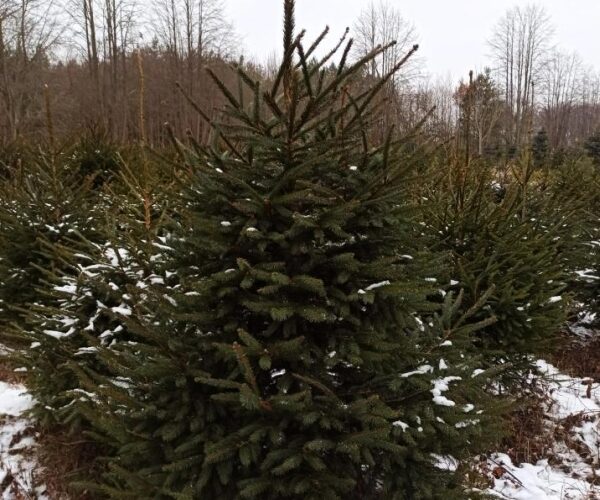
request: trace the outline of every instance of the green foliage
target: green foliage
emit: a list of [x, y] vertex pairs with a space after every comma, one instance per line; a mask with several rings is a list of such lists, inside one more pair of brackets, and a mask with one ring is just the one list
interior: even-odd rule
[[93, 177], [95, 187], [99, 187], [118, 174], [122, 163], [120, 159], [117, 146], [111, 142], [107, 136], [99, 131], [93, 130], [82, 138], [68, 153], [70, 162], [83, 178], [89, 177]]
[[[554, 210], [549, 196], [516, 172], [512, 183], [503, 187], [497, 182], [495, 170], [483, 164], [472, 164], [467, 168], [457, 168], [458, 173], [434, 185], [427, 191], [429, 212], [426, 226], [431, 233], [432, 243], [437, 249], [451, 252], [453, 256], [453, 287], [465, 289], [465, 305], [482, 302], [482, 314], [493, 314], [499, 321], [482, 330], [475, 345], [493, 359], [499, 357], [520, 357], [545, 350], [565, 320], [569, 298], [563, 294], [568, 276], [562, 257], [564, 227], [568, 224], [567, 213]], [[485, 295], [493, 286], [493, 293]]]
[[102, 209], [100, 201], [90, 189], [92, 179], [82, 179], [78, 174], [57, 161], [53, 155], [40, 154], [25, 164], [21, 164], [0, 187], [0, 301], [2, 312], [0, 319], [3, 324], [14, 320], [21, 321], [23, 308], [39, 299], [38, 287], [43, 287], [47, 275], [59, 273], [63, 266], [61, 255], [53, 253], [46, 244], [65, 242], [78, 232], [93, 240], [96, 232], [91, 220], [95, 211]]
[[[490, 322], [474, 325], [468, 316], [456, 316], [461, 304], [448, 294], [441, 314], [432, 316], [430, 323], [388, 342], [379, 362], [380, 370], [365, 361], [360, 370], [346, 361], [347, 355], [333, 351], [310, 355], [311, 341], [307, 338], [278, 339], [276, 333], [260, 340], [240, 329], [233, 344], [218, 343], [218, 335], [170, 335], [166, 345], [156, 325], [147, 325], [140, 343], [101, 348], [97, 355], [125, 377], [82, 377], [85, 396], [81, 405], [84, 413], [86, 402], [97, 433], [116, 450], [116, 457], [110, 461], [105, 484], [96, 488], [111, 498], [143, 497], [174, 498], [336, 498], [441, 498], [441, 494], [462, 498], [461, 484], [449, 473], [432, 467], [432, 453], [462, 458], [488, 443], [497, 431], [496, 406], [484, 389], [486, 379], [494, 375], [493, 371], [477, 375], [478, 360], [466, 355], [472, 332]], [[310, 357], [314, 360], [309, 370], [304, 366]]]
[[562, 255], [563, 266], [569, 273], [569, 290], [574, 296], [574, 312], [586, 323], [597, 325], [600, 318], [600, 187], [599, 172], [595, 165], [587, 159], [567, 162], [553, 170], [551, 178], [548, 183], [548, 196], [552, 197], [557, 210], [563, 213], [572, 213], [571, 223], [562, 227], [563, 250]]
[[533, 164], [534, 162], [535, 167], [545, 167], [548, 160], [549, 152], [549, 147], [548, 136], [545, 129], [542, 128], [537, 132], [533, 138], [531, 149]]
[[600, 132], [598, 132], [593, 135], [587, 139], [584, 146], [588, 155], [596, 166], [600, 166]]
[[[145, 289], [149, 282], [157, 286], [169, 278], [160, 275], [166, 239], [161, 233], [166, 185], [159, 188], [163, 177], [151, 174], [153, 169], [141, 154], [137, 162], [146, 165], [149, 176], [148, 183], [139, 174], [133, 175], [128, 165], [122, 163], [122, 174], [102, 191], [93, 191], [90, 183], [85, 186], [90, 205], [74, 204], [68, 206], [73, 210], [66, 223], [57, 225], [66, 227], [60, 238], [55, 238], [55, 230], [48, 235], [35, 226], [22, 228], [36, 233], [35, 243], [48, 261], [31, 265], [36, 279], [35, 287], [23, 287], [32, 298], [19, 308], [19, 321], [4, 329], [3, 336], [16, 349], [10, 353], [11, 362], [26, 369], [28, 376], [27, 384], [36, 401], [34, 414], [41, 423], [48, 425], [59, 423], [74, 431], [88, 426], [84, 416], [78, 410], [78, 402], [82, 396], [79, 379], [70, 366], [75, 363], [81, 370], [92, 369], [102, 374], [109, 370], [93, 356], [99, 346], [133, 341], [135, 337], [121, 321], [134, 309], [144, 307]], [[53, 207], [54, 198], [47, 191], [39, 191], [41, 207]], [[69, 193], [62, 184], [57, 188], [68, 201]], [[16, 305], [15, 294], [9, 299], [12, 306]], [[67, 165], [71, 168], [70, 160], [63, 158]], [[32, 279], [31, 272], [23, 281]], [[33, 251], [27, 247], [23, 254]], [[13, 232], [14, 224], [7, 229]], [[80, 174], [75, 170], [74, 179]]]

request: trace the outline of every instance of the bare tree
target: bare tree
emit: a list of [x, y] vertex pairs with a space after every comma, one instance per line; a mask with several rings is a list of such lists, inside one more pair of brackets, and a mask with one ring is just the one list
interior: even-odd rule
[[421, 87], [420, 92], [427, 96], [426, 100], [425, 109], [427, 110], [434, 109], [427, 124], [429, 130], [433, 136], [442, 141], [447, 141], [453, 137], [455, 133], [459, 118], [459, 107], [456, 102], [454, 96], [454, 81], [448, 76], [444, 78], [438, 78], [432, 82], [428, 82]]
[[83, 57], [92, 78], [97, 82], [99, 75], [99, 45], [101, 41], [101, 34], [99, 34], [98, 22], [103, 20], [97, 20], [98, 4], [93, 0], [66, 0], [64, 4], [64, 11], [69, 20], [69, 28], [68, 32], [69, 38], [68, 47], [70, 51], [74, 51], [77, 58]]
[[[354, 26], [354, 48], [356, 56], [361, 57], [375, 49], [379, 45], [383, 46], [392, 42], [396, 42], [394, 46], [384, 52], [378, 57], [372, 60], [369, 69], [370, 76], [379, 78], [388, 73], [400, 61], [417, 41], [417, 36], [415, 28], [410, 22], [403, 18], [399, 10], [393, 7], [391, 3], [381, 0], [377, 4], [373, 0], [363, 9]], [[418, 72], [419, 65], [416, 58], [411, 58], [394, 78], [394, 84], [404, 83], [414, 77]]]
[[579, 90], [579, 105], [573, 114], [573, 118], [570, 125], [576, 140], [582, 141], [600, 130], [600, 74], [597, 69], [588, 66], [581, 71]]
[[[377, 3], [372, 0], [362, 11], [354, 25], [354, 56], [360, 58], [373, 51], [379, 46], [385, 46], [396, 42], [377, 57], [372, 59], [366, 76], [370, 78], [381, 78], [391, 73], [393, 68], [403, 59], [416, 42], [417, 37], [415, 27], [402, 16], [399, 11], [388, 2], [381, 0]], [[392, 123], [408, 129], [415, 120], [415, 103], [411, 101], [415, 95], [410, 86], [418, 75], [420, 66], [419, 61], [414, 56], [405, 62], [401, 69], [393, 74], [383, 90], [382, 95], [386, 102], [381, 117], [381, 122], [375, 133], [381, 135]]]
[[232, 24], [226, 18], [223, 0], [155, 0], [153, 22], [158, 39], [163, 46], [182, 59], [191, 59], [204, 60], [212, 56], [227, 58], [233, 56], [237, 51], [238, 40]]
[[54, 3], [41, 0], [3, 0], [0, 4], [0, 95], [5, 133], [4, 137], [15, 140], [25, 132], [24, 123], [32, 117], [38, 118], [44, 105], [40, 104], [44, 74], [49, 67], [53, 49], [58, 42], [60, 32]]
[[553, 50], [546, 59], [540, 78], [539, 88], [542, 107], [541, 114], [542, 124], [548, 135], [550, 147], [554, 149], [568, 145], [572, 116], [579, 102], [582, 66], [581, 60], [577, 54], [561, 52], [557, 50]]
[[543, 61], [548, 48], [553, 30], [548, 16], [543, 8], [537, 5], [529, 5], [525, 7], [517, 6], [507, 11], [497, 25], [489, 44], [491, 48], [496, 70], [504, 92], [504, 98], [507, 108], [506, 126], [509, 145], [519, 148], [527, 138], [527, 129], [532, 117], [533, 110], [532, 103], [535, 82], [539, 76]]
[[500, 99], [499, 91], [491, 76], [491, 70], [487, 67], [483, 72], [478, 74], [472, 85], [470, 107], [473, 130], [476, 140], [477, 153], [480, 156], [484, 154], [484, 150], [491, 138], [492, 134], [495, 130], [502, 112], [503, 103]]
[[[206, 87], [202, 68], [214, 59], [228, 59], [237, 52], [239, 41], [232, 24], [227, 19], [223, 0], [155, 0], [152, 18], [152, 24], [159, 47], [166, 52], [168, 63], [171, 70], [168, 76], [167, 88], [173, 89], [173, 84], [176, 80], [183, 85], [189, 95], [204, 104], [210, 102], [210, 89]], [[196, 130], [198, 136], [202, 136], [203, 124], [197, 114], [191, 112], [184, 99], [177, 93], [170, 95], [174, 114], [173, 120], [175, 128]]]

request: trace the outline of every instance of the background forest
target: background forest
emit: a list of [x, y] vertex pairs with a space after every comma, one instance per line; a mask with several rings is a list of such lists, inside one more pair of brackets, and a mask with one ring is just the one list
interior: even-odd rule
[[[197, 140], [205, 141], [208, 130], [174, 85], [177, 81], [201, 107], [211, 113], [222, 105], [221, 95], [203, 70], [207, 65], [222, 74], [226, 62], [241, 61], [249, 73], [265, 80], [273, 78], [281, 54], [273, 46], [273, 55], [266, 61], [247, 61], [242, 39], [226, 16], [223, 0], [155, 0], [149, 4], [133, 0], [56, 0], [52, 2], [36, 0], [4, 0], [0, 6], [0, 139], [4, 145], [20, 140], [48, 140], [45, 100], [52, 110], [53, 132], [57, 138], [74, 139], [84, 130], [105, 134], [105, 138], [122, 143], [139, 139], [138, 57], [143, 61], [145, 80], [144, 111], [146, 142], [160, 147], [169, 142], [163, 124], [169, 122], [178, 136], [190, 131]], [[556, 45], [553, 38], [553, 23], [541, 5], [521, 5], [506, 12], [489, 35], [489, 64], [473, 74], [471, 141], [474, 154], [513, 156], [536, 133], [546, 132], [540, 139], [552, 153], [562, 154], [583, 144], [594, 135], [599, 124], [600, 80], [597, 69]], [[462, 85], [426, 74], [417, 56], [392, 79], [386, 90], [389, 103], [383, 120], [408, 131], [435, 106], [426, 123], [426, 130], [442, 141], [455, 137], [469, 76], [465, 73]], [[397, 45], [362, 68], [363, 78], [378, 78], [393, 66], [419, 38], [414, 27], [391, 2], [368, 2], [351, 30], [354, 43], [351, 56], [358, 59], [378, 45], [397, 40]], [[227, 84], [232, 77], [221, 74]]]

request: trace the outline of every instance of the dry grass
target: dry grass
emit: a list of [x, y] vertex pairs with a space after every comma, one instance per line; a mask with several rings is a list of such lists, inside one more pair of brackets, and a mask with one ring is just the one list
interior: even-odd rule
[[[72, 436], [59, 428], [55, 428], [50, 431], [30, 427], [22, 434], [15, 436], [16, 441], [28, 436], [35, 436], [36, 445], [33, 460], [39, 464], [40, 468], [34, 471], [34, 484], [46, 486], [46, 495], [53, 500], [87, 500], [93, 498], [85, 492], [74, 491], [68, 485], [79, 476], [94, 477], [96, 451], [92, 443], [79, 436]], [[8, 490], [15, 500], [30, 499], [30, 492], [25, 491], [19, 484], [17, 479], [8, 474], [0, 487], [2, 491]], [[24, 373], [14, 372], [14, 366], [7, 362], [0, 362], [0, 381], [12, 384], [23, 384], [25, 380]]]
[[545, 392], [539, 380], [532, 384], [530, 393], [522, 398], [517, 404], [515, 410], [507, 417], [506, 428], [510, 430], [510, 434], [504, 438], [501, 444], [502, 451], [509, 455], [514, 464], [526, 463], [535, 463], [539, 460], [546, 457], [553, 443], [552, 429], [547, 426], [546, 410], [551, 400]]
[[[9, 498], [19, 500], [31, 500], [32, 491], [30, 491], [30, 485], [23, 481], [24, 478], [19, 469], [3, 462], [1, 465], [5, 473], [5, 477], [0, 484], [0, 491], [4, 496], [1, 498]], [[22, 440], [30, 437], [34, 437], [35, 431], [30, 426], [21, 432], [15, 433], [8, 444], [8, 449], [13, 449], [13, 447], [18, 447]], [[3, 415], [0, 419], [0, 425], [3, 427], [12, 425], [17, 418], [7, 415]], [[32, 454], [31, 449], [25, 447], [19, 449], [18, 453], [26, 457]]]
[[[545, 414], [553, 403], [545, 388], [543, 381], [535, 379], [528, 391], [528, 395], [519, 401], [507, 422], [507, 428], [511, 431], [509, 436], [503, 440], [501, 449], [506, 452], [515, 463], [535, 463], [542, 458], [548, 458], [552, 461], [551, 450], [554, 443], [562, 442], [585, 458], [586, 449], [583, 444], [573, 439], [571, 429], [580, 425], [586, 417], [582, 415], [575, 415], [550, 426]], [[548, 361], [564, 373], [577, 378], [588, 378], [592, 381], [600, 381], [600, 337], [584, 341], [565, 332], [560, 338], [555, 353], [549, 356]]]
[[0, 361], [0, 381], [2, 381], [11, 384], [22, 384], [24, 381], [23, 373], [13, 371], [15, 367], [5, 362]]
[[70, 499], [87, 500], [93, 497], [82, 491], [75, 491], [68, 485], [78, 477], [93, 477], [98, 472], [95, 465], [96, 449], [92, 443], [80, 436], [72, 436], [59, 429], [54, 429], [50, 432], [43, 432], [37, 437], [38, 451], [37, 459], [42, 471], [38, 478], [41, 484], [45, 485], [47, 489], [47, 495], [54, 500], [65, 500]]
[[[94, 474], [94, 462], [95, 452], [93, 447], [87, 442], [67, 435], [57, 430], [50, 432], [41, 432], [32, 425], [27, 427], [21, 432], [16, 433], [8, 445], [8, 450], [17, 449], [19, 454], [39, 465], [31, 471], [30, 481], [24, 482], [20, 472], [3, 465], [6, 474], [0, 486], [0, 491], [16, 500], [30, 500], [37, 497], [31, 488], [44, 487], [43, 493], [52, 500], [91, 500], [92, 497], [83, 492], [72, 490], [69, 485], [79, 473], [85, 471], [85, 475]], [[22, 448], [18, 446], [24, 438], [34, 438], [35, 446]], [[4, 416], [0, 421], [1, 425], [8, 425], [21, 417]]]
[[560, 337], [559, 344], [553, 355], [551, 355], [549, 361], [563, 372], [574, 377], [585, 378], [589, 378], [596, 382], [600, 382], [600, 335], [595, 336], [588, 340], [579, 339], [568, 333], [565, 333]]
[[[556, 422], [548, 421], [547, 414], [553, 403], [542, 380], [534, 379], [529, 394], [519, 402], [507, 421], [507, 428], [511, 431], [509, 436], [502, 441], [501, 450], [509, 455], [514, 464], [527, 463], [536, 463], [542, 459], [548, 459], [549, 463], [558, 466], [565, 465], [560, 457], [554, 456], [553, 448], [556, 443], [564, 443], [567, 449], [572, 450], [595, 470], [594, 462], [598, 457], [590, 456], [590, 451], [584, 443], [577, 439], [573, 429], [582, 425], [591, 416], [583, 414], [575, 414]], [[587, 340], [577, 338], [565, 332], [554, 354], [548, 356], [548, 361], [564, 373], [576, 378], [589, 379], [591, 388], [591, 382], [600, 382], [600, 338], [593, 337]], [[600, 484], [600, 476], [584, 478], [592, 484]], [[488, 476], [493, 471], [487, 471]]]

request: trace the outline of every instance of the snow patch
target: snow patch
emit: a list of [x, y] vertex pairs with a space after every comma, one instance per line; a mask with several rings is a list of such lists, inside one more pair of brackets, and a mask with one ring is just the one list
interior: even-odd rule
[[457, 404], [455, 402], [445, 397], [442, 393], [449, 390], [449, 386], [450, 382], [462, 380], [462, 378], [457, 376], [450, 376], [448, 377], [440, 378], [432, 381], [434, 387], [430, 391], [432, 394], [434, 403], [441, 406], [454, 406]]
[[513, 464], [509, 456], [503, 453], [492, 454], [487, 460], [487, 468], [494, 471], [493, 476], [494, 486], [484, 493], [500, 498], [524, 500], [567, 500], [600, 498], [600, 485], [594, 484], [600, 465], [600, 384], [594, 383], [591, 379], [572, 377], [562, 373], [555, 367], [543, 360], [537, 360], [536, 367], [543, 378], [544, 392], [552, 399], [546, 408], [546, 419], [548, 427], [562, 426], [565, 419], [575, 419], [579, 424], [565, 427], [569, 433], [569, 438], [564, 441], [559, 440], [552, 443], [548, 456], [534, 464], [530, 463]]
[[0, 382], [0, 414], [4, 415], [17, 416], [30, 409], [33, 407], [33, 399], [27, 392], [23, 386], [19, 385], [10, 385], [4, 382]]
[[414, 375], [424, 374], [433, 372], [433, 367], [430, 365], [426, 364], [418, 367], [416, 370], [402, 374], [399, 376], [402, 378], [406, 378], [410, 377]]
[[366, 289], [366, 291], [370, 291], [384, 286], [390, 285], [390, 281], [389, 280], [385, 280], [385, 281], [380, 282], [369, 285]]
[[0, 455], [0, 497], [4, 500], [13, 500], [19, 498], [24, 498], [40, 500], [49, 500], [44, 486], [36, 485], [35, 476], [39, 468], [34, 459], [35, 440], [31, 431], [32, 422], [22, 415], [33, 407], [33, 399], [22, 385], [14, 385], [0, 382]]

